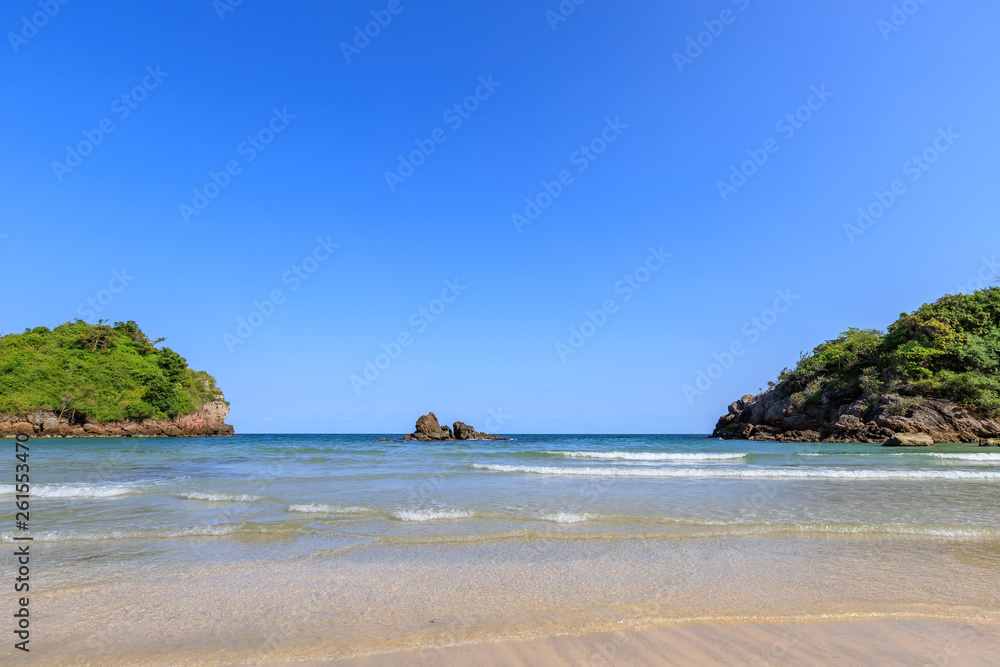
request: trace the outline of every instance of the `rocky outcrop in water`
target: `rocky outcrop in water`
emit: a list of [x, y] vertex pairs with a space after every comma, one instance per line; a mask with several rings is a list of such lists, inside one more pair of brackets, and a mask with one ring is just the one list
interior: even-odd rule
[[0, 437], [13, 437], [22, 432], [34, 437], [186, 437], [229, 436], [234, 435], [234, 427], [225, 423], [230, 407], [222, 400], [207, 403], [194, 413], [169, 420], [144, 420], [140, 421], [126, 420], [102, 423], [87, 419], [72, 419], [55, 411], [37, 410], [21, 415], [0, 415]]
[[457, 420], [452, 427], [440, 425], [435, 413], [430, 412], [417, 419], [414, 433], [404, 436], [403, 440], [434, 441], [463, 440], [507, 440], [508, 438], [476, 431], [474, 427]]
[[872, 405], [867, 405], [855, 389], [825, 390], [818, 402], [797, 403], [776, 388], [758, 395], [746, 395], [730, 405], [728, 413], [720, 418], [712, 437], [761, 441], [800, 442], [836, 442], [885, 443], [891, 438], [908, 434], [923, 434], [933, 442], [980, 444], [987, 446], [991, 440], [1000, 437], [1000, 423], [994, 418], [977, 414], [953, 402], [932, 398], [883, 395]]
[[921, 433], [915, 434], [897, 434], [887, 440], [883, 445], [890, 447], [916, 447], [931, 446], [935, 443], [930, 436]]

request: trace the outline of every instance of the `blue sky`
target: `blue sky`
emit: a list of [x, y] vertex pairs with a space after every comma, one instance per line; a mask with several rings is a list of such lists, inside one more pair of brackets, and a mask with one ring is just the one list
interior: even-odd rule
[[731, 401], [761, 387], [817, 344], [850, 326], [881, 327], [922, 303], [996, 278], [999, 49], [994, 34], [1000, 7], [984, 1], [798, 3], [781, 7], [755, 0], [663, 3], [629, 2], [534, 0], [488, 3], [414, 1], [121, 3], [14, 0], [0, 10], [3, 149], [0, 169], [5, 205], [0, 221], [0, 265], [8, 288], [0, 329], [9, 333], [75, 319], [132, 320], [217, 378], [233, 405], [230, 420], [239, 432], [407, 432], [423, 411], [500, 432], [708, 433]]

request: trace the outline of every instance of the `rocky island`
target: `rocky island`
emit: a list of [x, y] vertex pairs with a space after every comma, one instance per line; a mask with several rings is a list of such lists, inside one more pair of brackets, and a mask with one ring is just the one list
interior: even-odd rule
[[[421, 441], [479, 440], [508, 440], [508, 438], [476, 431], [474, 427], [457, 420], [450, 428], [447, 424], [441, 426], [434, 412], [430, 412], [417, 419], [414, 433], [404, 436], [401, 440], [406, 441], [416, 440]], [[389, 439], [381, 439], [385, 442]]]
[[50, 329], [41, 326], [21, 333], [0, 336], [0, 437], [13, 437], [22, 432], [34, 437], [161, 437], [234, 435], [233, 427], [225, 422], [230, 407], [211, 374], [188, 368], [186, 360], [168, 347], [155, 347], [165, 339], [150, 340], [133, 321], [92, 325], [79, 320]]
[[1000, 433], [1000, 288], [992, 287], [966, 295], [949, 295], [900, 317], [885, 331], [853, 328], [815, 348], [810, 355], [803, 355], [794, 370], [785, 369], [769, 390], [757, 395], [746, 395], [729, 406], [728, 413], [719, 419], [712, 437], [762, 441], [879, 443], [898, 446], [924, 446], [936, 443], [965, 443], [996, 447]]

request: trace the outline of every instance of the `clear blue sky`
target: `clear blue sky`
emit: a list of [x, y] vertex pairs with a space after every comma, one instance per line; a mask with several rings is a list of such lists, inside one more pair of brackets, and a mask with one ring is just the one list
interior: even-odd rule
[[[763, 386], [807, 350], [850, 326], [884, 327], [900, 313], [996, 273], [997, 221], [999, 6], [984, 0], [910, 2], [893, 17], [894, 2], [766, 3], [756, 0], [663, 3], [587, 0], [563, 18], [557, 0], [486, 3], [413, 1], [131, 3], [11, 0], [0, 10], [2, 97], [0, 264], [7, 287], [0, 330], [11, 332], [75, 319], [132, 320], [217, 378], [232, 403], [231, 421], [239, 432], [405, 432], [427, 410], [498, 432], [709, 432], [730, 401]], [[277, 289], [283, 300], [241, 343], [225, 338]], [[612, 311], [588, 339], [570, 338], [609, 299]], [[880, 213], [876, 190], [891, 206], [856, 229], [859, 206]], [[763, 162], [745, 182], [730, 172], [752, 156]], [[375, 356], [401, 335], [411, 343], [392, 360]], [[743, 351], [726, 370], [710, 366], [736, 342]], [[370, 385], [362, 385], [367, 360], [385, 366]], [[782, 313], [767, 313], [783, 289]]]

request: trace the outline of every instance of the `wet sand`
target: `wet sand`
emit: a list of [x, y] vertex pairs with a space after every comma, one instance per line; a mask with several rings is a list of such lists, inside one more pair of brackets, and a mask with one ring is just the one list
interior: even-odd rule
[[339, 661], [294, 663], [302, 667], [333, 665], [340, 667], [385, 667], [433, 665], [463, 667], [470, 665], [525, 666], [699, 665], [929, 665], [944, 667], [997, 665], [1000, 660], [1000, 624], [904, 619], [741, 625], [696, 625], [663, 627], [650, 630], [462, 646], [401, 652]]
[[272, 543], [248, 542], [235, 554], [225, 542], [191, 543], [200, 565], [179, 563], [173, 555], [67, 569], [34, 596], [33, 625], [39, 639], [25, 665], [189, 665], [194, 666], [347, 664], [370, 665], [914, 664], [918, 665], [995, 664], [1000, 651], [1000, 577], [997, 546], [992, 541], [976, 542], [909, 536], [868, 537], [791, 535], [780, 537], [514, 539], [454, 544], [389, 544], [322, 552], [311, 549], [275, 561]]

